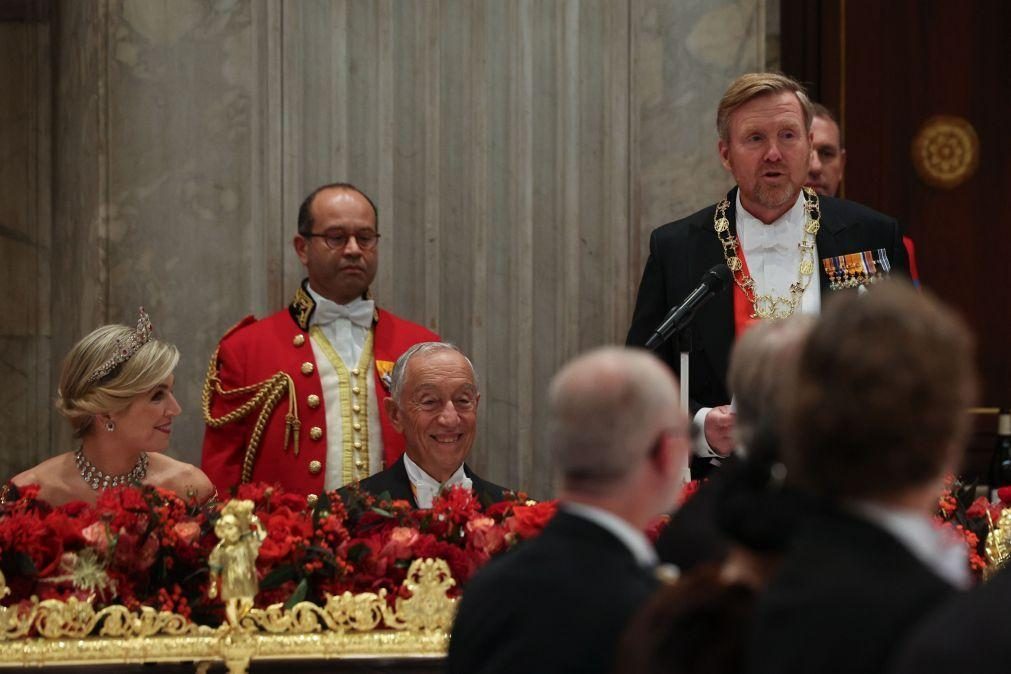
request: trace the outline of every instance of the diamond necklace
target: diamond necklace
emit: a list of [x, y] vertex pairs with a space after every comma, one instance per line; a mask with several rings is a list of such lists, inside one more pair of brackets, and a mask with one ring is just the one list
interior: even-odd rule
[[801, 260], [798, 272], [798, 280], [789, 286], [789, 295], [785, 297], [757, 293], [755, 282], [751, 276], [744, 273], [739, 251], [740, 247], [739, 240], [730, 234], [729, 222], [725, 215], [730, 206], [729, 200], [725, 199], [718, 204], [714, 216], [714, 228], [722, 246], [727, 265], [733, 274], [734, 280], [752, 305], [753, 311], [750, 318], [785, 318], [791, 315], [799, 305], [803, 294], [811, 282], [815, 269], [814, 261], [815, 239], [820, 227], [820, 206], [817, 194], [810, 188], [804, 187], [803, 191], [805, 200], [804, 207], [807, 221], [805, 225], [802, 238], [798, 245], [801, 252]]
[[147, 473], [148, 461], [148, 454], [141, 452], [134, 466], [129, 472], [117, 475], [107, 475], [88, 460], [84, 455], [82, 446], [75, 453], [75, 463], [80, 475], [89, 486], [96, 491], [128, 484], [141, 484]]

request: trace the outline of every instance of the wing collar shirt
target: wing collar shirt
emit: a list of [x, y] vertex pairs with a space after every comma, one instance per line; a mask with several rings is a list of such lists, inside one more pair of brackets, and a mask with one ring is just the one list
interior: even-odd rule
[[[770, 294], [776, 297], [788, 297], [790, 285], [800, 280], [799, 270], [801, 255], [799, 244], [803, 239], [807, 218], [804, 208], [804, 196], [802, 191], [791, 209], [772, 223], [765, 224], [746, 210], [742, 205], [739, 190], [736, 199], [736, 220], [737, 234], [750, 275], [755, 282], [757, 294]], [[813, 253], [815, 269], [808, 287], [803, 294], [799, 309], [801, 313], [816, 314], [820, 312], [820, 278], [818, 253], [816, 248]], [[720, 457], [706, 442], [705, 433], [700, 433], [694, 449], [697, 456], [706, 457]], [[704, 429], [705, 418], [711, 408], [704, 407], [698, 410], [694, 418], [696, 425]]]
[[442, 483], [431, 476], [419, 466], [405, 453], [403, 456], [406, 470], [418, 507], [424, 509], [431, 508], [433, 500], [443, 489], [454, 486], [460, 486], [468, 490], [472, 488], [472, 480], [467, 477], [462, 463], [449, 479]]
[[[310, 321], [313, 326], [318, 326], [332, 346], [348, 371], [358, 366], [372, 322], [374, 313], [374, 301], [358, 298], [345, 305], [338, 304], [324, 297], [308, 285], [308, 292], [317, 304]], [[315, 340], [310, 339], [321, 382], [325, 407], [327, 453], [325, 466], [324, 489], [331, 490], [343, 486], [343, 466], [344, 456], [342, 406], [351, 403], [340, 400], [340, 375]], [[367, 474], [356, 472], [355, 479], [362, 479], [382, 469], [383, 449], [379, 409], [375, 390], [374, 357], [368, 364], [366, 373], [369, 470]]]
[[657, 565], [658, 559], [655, 550], [644, 533], [638, 530], [623, 519], [606, 510], [585, 504], [579, 503], [565, 502], [562, 507], [571, 514], [593, 522], [613, 535], [621, 541], [633, 556], [641, 567], [652, 569]]

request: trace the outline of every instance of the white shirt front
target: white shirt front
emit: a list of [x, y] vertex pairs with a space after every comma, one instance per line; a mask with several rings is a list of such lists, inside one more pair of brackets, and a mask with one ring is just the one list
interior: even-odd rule
[[472, 480], [466, 476], [463, 463], [458, 468], [445, 482], [441, 483], [419, 466], [405, 453], [403, 457], [407, 474], [415, 496], [416, 503], [419, 508], [431, 508], [433, 500], [443, 489], [454, 486], [460, 486], [469, 491], [472, 487]]
[[[320, 378], [325, 408], [327, 449], [324, 479], [324, 488], [329, 491], [344, 486], [343, 471], [344, 450], [343, 446], [342, 405], [351, 404], [340, 400], [340, 385], [338, 372], [314, 339], [310, 339]], [[357, 367], [369, 331], [343, 317], [318, 326], [349, 371]], [[369, 472], [360, 474], [355, 470], [355, 479], [362, 479], [383, 469], [383, 447], [378, 402], [375, 389], [375, 362], [372, 358], [365, 374], [367, 385], [367, 410], [369, 462]], [[307, 286], [309, 293], [319, 307], [334, 303]], [[316, 312], [309, 323], [316, 325]]]
[[[804, 207], [805, 198], [802, 191], [791, 209], [771, 223], [765, 224], [746, 210], [742, 205], [738, 191], [736, 203], [736, 220], [737, 234], [749, 272], [756, 285], [756, 294], [788, 298], [790, 285], [800, 280], [799, 268], [801, 260], [800, 243], [803, 239], [807, 218]], [[820, 285], [819, 260], [816, 247], [813, 253], [815, 269], [808, 287], [803, 294], [800, 307], [801, 313], [816, 314], [820, 312]]]
[[[788, 298], [790, 285], [800, 280], [799, 270], [801, 259], [800, 243], [803, 239], [807, 218], [804, 207], [804, 193], [800, 193], [791, 209], [771, 223], [766, 224], [754, 216], [743, 207], [738, 189], [735, 214], [737, 236], [750, 275], [755, 282], [756, 294]], [[821, 302], [819, 260], [816, 246], [812, 253], [815, 269], [808, 286], [802, 296], [799, 309], [801, 313], [819, 314]], [[708, 444], [704, 432], [699, 434], [693, 452], [699, 457], [720, 457]], [[704, 429], [705, 419], [711, 408], [703, 407], [696, 412], [693, 422], [700, 428]]]

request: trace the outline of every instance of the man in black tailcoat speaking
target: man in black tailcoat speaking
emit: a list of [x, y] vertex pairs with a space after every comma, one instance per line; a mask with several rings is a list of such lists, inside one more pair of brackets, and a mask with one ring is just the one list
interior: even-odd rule
[[[699, 478], [732, 449], [733, 414], [726, 386], [728, 356], [733, 340], [756, 320], [788, 316], [795, 312], [819, 313], [823, 296], [832, 291], [869, 285], [908, 265], [897, 221], [856, 203], [831, 198], [803, 189], [810, 163], [812, 106], [800, 84], [776, 72], [741, 75], [726, 91], [717, 110], [718, 149], [723, 166], [733, 175], [737, 184], [722, 201], [681, 220], [661, 226], [652, 233], [627, 344], [643, 346], [667, 313], [696, 288], [707, 270], [724, 262], [735, 277], [729, 291], [718, 295], [699, 311], [692, 324], [692, 353], [690, 363], [690, 407], [696, 424], [703, 430], [694, 448], [693, 475]], [[680, 369], [676, 339], [662, 345], [657, 353], [676, 373]]]

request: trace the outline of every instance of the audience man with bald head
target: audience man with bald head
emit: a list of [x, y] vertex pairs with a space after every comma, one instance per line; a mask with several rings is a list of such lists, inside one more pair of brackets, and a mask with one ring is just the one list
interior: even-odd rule
[[655, 589], [656, 555], [642, 531], [653, 517], [672, 508], [680, 487], [681, 469], [689, 451], [689, 419], [679, 408], [676, 381], [655, 357], [643, 352], [610, 347], [596, 350], [570, 361], [555, 377], [550, 388], [550, 439], [559, 486], [559, 512], [542, 533], [480, 570], [466, 588], [453, 630], [447, 669], [450, 673], [545, 672], [610, 672], [614, 668], [617, 638], [629, 617]]
[[397, 361], [392, 373], [391, 396], [383, 402], [395, 428], [404, 435], [406, 442], [405, 454], [389, 468], [359, 483], [358, 489], [374, 496], [409, 501], [414, 507], [431, 508], [433, 499], [443, 490], [455, 486], [471, 490], [485, 504], [502, 501], [504, 488], [477, 477], [465, 462], [475, 441], [480, 397], [476, 373], [470, 360], [454, 345], [438, 342], [426, 342], [411, 347]]

